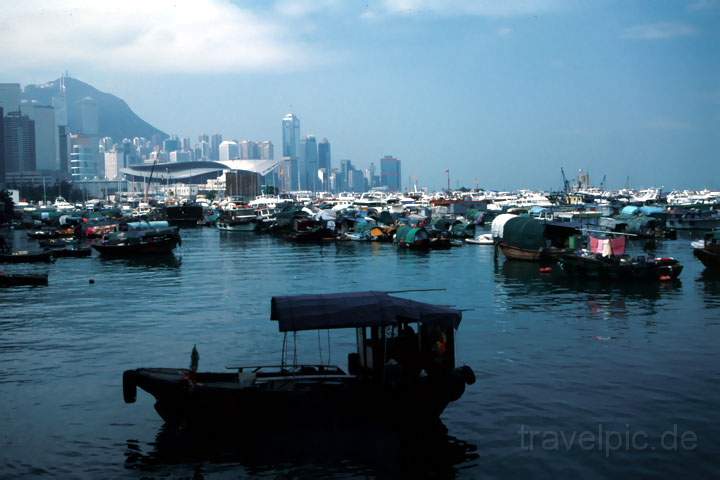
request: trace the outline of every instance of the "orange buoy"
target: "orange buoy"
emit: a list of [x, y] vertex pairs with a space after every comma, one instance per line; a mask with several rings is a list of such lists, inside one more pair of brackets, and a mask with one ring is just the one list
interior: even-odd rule
[[540, 267], [539, 272], [542, 273], [548, 273], [552, 272], [552, 267], [547, 266], [545, 267]]

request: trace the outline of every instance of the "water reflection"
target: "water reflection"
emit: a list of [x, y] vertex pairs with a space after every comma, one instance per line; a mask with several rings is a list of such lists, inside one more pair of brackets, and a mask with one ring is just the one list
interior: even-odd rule
[[475, 445], [448, 435], [444, 426], [440, 424], [433, 429], [405, 434], [374, 429], [331, 431], [290, 430], [278, 432], [239, 433], [217, 434], [180, 431], [164, 425], [157, 434], [154, 442], [150, 443], [148, 452], [144, 452], [141, 444], [135, 440], [127, 440], [125, 468], [141, 471], [147, 475], [164, 475], [172, 471], [175, 475], [202, 478], [206, 474], [241, 469], [250, 476], [330, 478], [341, 476], [372, 476], [392, 478], [406, 477], [411, 478], [422, 477], [455, 478], [459, 468], [478, 458]]
[[129, 267], [133, 269], [178, 269], [182, 263], [182, 258], [172, 255], [162, 255], [154, 256], [150, 255], [127, 258], [108, 258], [100, 256], [99, 258], [104, 265], [112, 268], [120, 266]]

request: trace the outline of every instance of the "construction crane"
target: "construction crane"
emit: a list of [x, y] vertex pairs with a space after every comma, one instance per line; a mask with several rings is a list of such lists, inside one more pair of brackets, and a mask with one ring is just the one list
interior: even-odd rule
[[565, 168], [561, 167], [561, 171], [563, 182], [563, 190], [565, 193], [569, 193], [569, 181], [568, 181], [564, 171], [564, 169]]
[[600, 187], [601, 192], [602, 191], [606, 190], [605, 189], [606, 178], [606, 174], [605, 173], [599, 187]]

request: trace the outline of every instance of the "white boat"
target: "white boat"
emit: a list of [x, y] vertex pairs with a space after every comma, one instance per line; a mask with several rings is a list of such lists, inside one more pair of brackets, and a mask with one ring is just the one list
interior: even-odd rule
[[494, 245], [494, 240], [492, 234], [480, 234], [482, 235], [477, 235], [473, 238], [469, 238], [465, 239], [465, 242], [470, 244], [485, 245]]

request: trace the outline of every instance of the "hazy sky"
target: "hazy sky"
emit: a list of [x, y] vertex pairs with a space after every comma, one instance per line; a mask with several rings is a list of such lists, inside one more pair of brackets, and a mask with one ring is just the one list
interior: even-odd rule
[[224, 0], [78, 1], [2, 0], [0, 11], [0, 82], [38, 83], [57, 78], [62, 71], [126, 100], [141, 117], [167, 132], [196, 137], [200, 132], [222, 132], [227, 138], [272, 139], [279, 153], [282, 115], [292, 111], [300, 117], [302, 133], [330, 139], [334, 164], [345, 157], [362, 167], [388, 153], [403, 160], [403, 184], [411, 175], [422, 184], [440, 188], [445, 182], [445, 168], [462, 184], [500, 189], [515, 187], [560, 188], [560, 166], [573, 177], [579, 168], [588, 168], [596, 184], [606, 174], [609, 187], [623, 187], [628, 175], [632, 186], [699, 187], [720, 188], [720, 0], [666, 1], [392, 0], [356, 1], [329, 0], [232, 2]]

